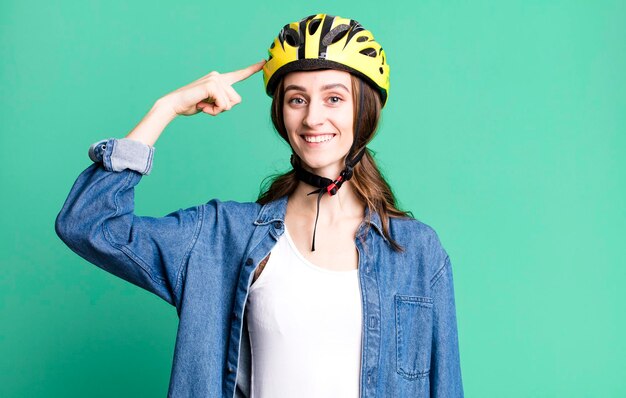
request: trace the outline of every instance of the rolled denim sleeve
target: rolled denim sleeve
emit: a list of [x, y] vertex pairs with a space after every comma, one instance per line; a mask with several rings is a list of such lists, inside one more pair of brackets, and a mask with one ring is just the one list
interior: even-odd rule
[[[93, 163], [79, 175], [56, 219], [55, 226], [56, 233], [69, 248], [88, 261], [113, 274], [153, 293], [179, 308], [183, 281], [187, 263], [199, 233], [202, 222], [204, 206], [178, 210], [159, 218], [134, 215], [134, 190], [143, 175], [142, 171], [149, 171], [152, 153], [141, 149], [138, 158], [125, 157], [137, 146], [124, 144], [119, 140], [108, 140], [100, 148], [104, 163]], [[127, 164], [121, 159], [128, 159]], [[116, 157], [123, 152], [124, 156]]]
[[431, 368], [430, 375], [431, 397], [448, 398], [459, 398], [464, 396], [461, 375], [459, 350], [452, 268], [449, 258], [446, 254], [444, 264], [435, 275], [431, 284], [434, 299], [433, 312], [433, 330]]
[[144, 175], [148, 175], [151, 172], [154, 153], [155, 148], [137, 141], [125, 138], [119, 139], [113, 138], [99, 141], [90, 146], [88, 153], [90, 158], [93, 162], [102, 164], [105, 170], [119, 172], [127, 169], [136, 171]]

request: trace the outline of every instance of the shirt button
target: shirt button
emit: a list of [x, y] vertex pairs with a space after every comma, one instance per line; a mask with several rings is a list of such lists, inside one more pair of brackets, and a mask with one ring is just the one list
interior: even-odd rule
[[274, 226], [276, 229], [280, 229], [282, 227], [282, 223], [280, 221], [276, 221], [275, 223], [274, 221]]
[[246, 261], [246, 265], [251, 265], [253, 264], [253, 260], [252, 258], [248, 258]]
[[234, 369], [233, 367], [229, 365], [228, 368], [228, 372], [231, 373], [235, 370]]
[[235, 312], [233, 312], [232, 317], [233, 315], [233, 319], [237, 319], [238, 317], [237, 313]]
[[367, 383], [369, 384], [374, 382], [374, 377], [375, 377], [373, 373], [375, 372], [375, 368], [371, 368], [367, 375]]

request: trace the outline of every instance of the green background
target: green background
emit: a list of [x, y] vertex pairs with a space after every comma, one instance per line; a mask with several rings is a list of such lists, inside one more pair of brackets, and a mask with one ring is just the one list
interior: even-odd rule
[[[0, 180], [2, 188], [0, 216], [0, 397], [147, 397], [166, 396], [177, 326], [176, 310], [162, 300], [87, 263], [64, 246], [54, 232], [53, 222], [78, 174], [90, 164], [86, 149], [98, 139], [126, 136], [158, 98], [214, 70], [225, 71], [242, 68], [265, 57], [267, 47], [284, 24], [319, 11], [358, 19], [384, 46], [391, 68], [391, 91], [379, 134], [371, 145], [403, 208], [436, 229], [453, 262], [463, 378], [467, 397], [626, 397], [626, 317], [626, 232], [626, 1], [350, 1], [321, 3], [303, 2], [172, 2], [116, 1], [4, 1], [0, 3]], [[174, 119], [156, 145], [154, 170], [142, 180], [136, 194], [137, 214], [158, 216], [215, 198], [254, 201], [264, 176], [288, 169], [288, 148], [273, 130], [269, 117], [270, 99], [263, 94], [261, 74], [235, 85], [244, 102], [218, 118], [202, 115]]]

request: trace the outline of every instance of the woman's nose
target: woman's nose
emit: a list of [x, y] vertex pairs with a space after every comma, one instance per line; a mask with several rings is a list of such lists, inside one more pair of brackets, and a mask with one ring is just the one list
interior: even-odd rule
[[318, 101], [311, 101], [307, 107], [307, 111], [303, 120], [303, 125], [307, 127], [312, 128], [324, 124], [325, 114], [323, 105], [315, 103]]

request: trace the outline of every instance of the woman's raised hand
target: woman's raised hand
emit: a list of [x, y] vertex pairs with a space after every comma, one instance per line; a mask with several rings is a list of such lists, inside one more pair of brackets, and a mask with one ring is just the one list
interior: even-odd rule
[[247, 78], [261, 70], [266, 61], [264, 60], [242, 69], [222, 74], [214, 71], [191, 83], [168, 94], [160, 99], [160, 103], [168, 104], [177, 115], [193, 115], [199, 112], [207, 113], [214, 116], [224, 111], [230, 110], [233, 106], [241, 102], [241, 96], [233, 89], [232, 85]]
[[199, 112], [204, 112], [215, 116], [220, 113], [230, 109], [235, 105], [241, 102], [241, 98], [232, 87], [233, 84], [247, 78], [261, 70], [266, 61], [261, 61], [243, 69], [223, 74], [213, 72], [187, 85], [160, 98], [132, 131], [127, 134], [126, 138], [138, 141], [148, 145], [154, 145], [168, 124], [178, 115], [193, 115]]

